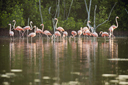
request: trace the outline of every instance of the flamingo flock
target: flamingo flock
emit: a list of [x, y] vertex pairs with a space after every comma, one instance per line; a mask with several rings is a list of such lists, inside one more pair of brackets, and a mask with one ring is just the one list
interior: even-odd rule
[[[37, 28], [39, 27], [33, 26], [32, 28], [32, 21], [30, 21], [30, 26], [26, 26], [22, 28], [23, 27], [19, 26], [15, 27], [16, 23], [16, 22], [14, 19], [13, 22], [14, 22], [13, 29], [19, 32], [19, 37], [24, 36], [24, 35], [27, 30], [27, 37], [31, 37], [31, 41], [32, 39], [32, 38], [36, 36], [37, 32], [38, 33], [40, 37], [42, 33], [43, 34], [47, 36], [47, 39], [50, 39], [50, 36], [57, 38], [58, 37], [64, 37], [62, 38], [66, 37], [67, 39], [68, 35], [68, 32], [63, 29], [65, 28], [61, 27], [57, 27], [58, 20], [57, 18], [53, 19], [56, 21], [55, 26], [56, 31], [55, 32], [54, 34], [50, 33], [50, 31], [46, 30], [44, 30], [44, 24], [40, 24], [41, 27], [42, 25], [42, 29]], [[76, 31], [75, 30], [71, 31], [71, 35], [70, 38], [74, 38], [74, 40], [77, 35], [80, 37], [81, 37], [81, 35], [87, 36], [90, 37], [90, 36], [94, 37], [98, 37], [98, 33], [96, 32], [92, 32], [89, 30], [94, 28], [92, 27], [90, 27], [89, 24], [90, 23], [92, 22], [88, 21], [87, 23], [88, 27], [84, 27], [82, 28], [81, 26], [80, 30]], [[113, 33], [114, 29], [118, 28], [118, 23], [117, 19], [119, 18], [118, 15], [115, 19], [117, 25], [114, 25], [110, 26], [109, 31], [109, 33], [107, 32], [100, 31], [99, 35], [101, 35], [101, 37], [110, 37], [108, 38], [114, 37]], [[14, 33], [11, 28], [11, 23], [10, 25], [9, 23], [10, 27], [9, 33], [10, 37], [14, 37]], [[29, 30], [32, 30], [34, 27], [34, 32], [29, 33]]]

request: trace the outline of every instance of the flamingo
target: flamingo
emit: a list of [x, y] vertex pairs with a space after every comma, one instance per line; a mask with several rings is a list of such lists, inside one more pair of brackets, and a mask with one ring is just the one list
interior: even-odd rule
[[110, 35], [106, 32], [100, 31], [99, 36], [101, 34], [102, 37], [108, 37]]
[[68, 36], [68, 32], [66, 31], [63, 32], [63, 37], [67, 37]]
[[110, 35], [109, 36], [109, 37], [114, 36], [113, 33], [114, 29], [118, 28], [118, 21], [117, 20], [119, 17], [117, 15], [115, 19], [117, 26], [113, 25], [109, 28]]
[[[34, 22], [30, 21], [30, 26], [25, 26], [23, 29], [24, 29], [23, 36], [25, 32], [27, 30], [27, 35], [28, 35], [29, 30], [32, 30], [32, 23]], [[30, 27], [31, 26], [31, 27]]]
[[34, 32], [31, 33], [27, 36], [30, 37], [31, 37], [31, 41], [32, 43], [32, 38], [36, 36], [36, 28], [37, 30], [36, 26], [33, 27], [35, 28]]
[[10, 25], [10, 29], [9, 32], [10, 38], [11, 36], [14, 37], [14, 32], [12, 31], [11, 30], [11, 24], [7, 24]]
[[55, 17], [56, 23], [56, 30], [60, 31], [61, 32], [66, 31], [61, 27], [59, 27], [57, 28], [58, 19], [56, 18]]
[[71, 33], [74, 38], [77, 34], [77, 32], [76, 31], [72, 31]]
[[38, 35], [40, 36], [43, 31], [44, 30], [42, 30], [37, 27], [36, 29], [36, 33], [40, 34]]
[[49, 36], [53, 35], [47, 30], [46, 29], [43, 33], [44, 28], [44, 24], [40, 24], [41, 27], [42, 25], [42, 34], [45, 34], [47, 37], [48, 39], [48, 35]]
[[13, 29], [19, 31], [19, 35], [21, 38], [20, 32], [25, 30], [21, 27], [19, 26], [18, 26], [15, 28], [16, 21], [14, 20], [13, 19], [14, 24]]
[[79, 31], [78, 29], [78, 32], [79, 38], [82, 34], [82, 26]]
[[87, 24], [87, 25], [90, 31], [90, 28], [93, 33], [92, 29], [94, 29], [88, 24], [92, 22], [88, 21]]
[[89, 30], [88, 27], [84, 27], [82, 30], [82, 32], [88, 31]]
[[94, 32], [90, 34], [94, 37], [98, 37], [98, 34], [95, 32]]
[[91, 32], [88, 30], [87, 30], [83, 32], [84, 37], [85, 35], [90, 36], [91, 36]]
[[54, 33], [55, 37], [60, 36], [61, 38], [61, 33], [59, 31], [55, 31], [55, 35]]
[[[58, 31], [54, 31], [56, 32], [52, 35], [51, 39], [53, 39], [54, 36], [56, 38], [60, 36], [61, 38], [61, 33]], [[58, 39], [57, 38], [57, 40], [58, 40]]]

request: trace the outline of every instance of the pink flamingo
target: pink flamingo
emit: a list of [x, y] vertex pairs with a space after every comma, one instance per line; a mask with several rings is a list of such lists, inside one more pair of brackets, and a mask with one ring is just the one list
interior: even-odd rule
[[90, 34], [94, 37], [98, 37], [98, 34], [95, 32]]
[[55, 31], [55, 35], [54, 33], [55, 37], [60, 36], [61, 38], [61, 33], [59, 31]]
[[87, 30], [83, 32], [84, 37], [85, 35], [90, 36], [91, 36], [91, 32], [88, 30]]
[[44, 34], [48, 37], [46, 38], [50, 38], [47, 36], [49, 36], [53, 35], [47, 30], [46, 29], [43, 33], [44, 28], [44, 24], [40, 24], [41, 27], [42, 25], [42, 34]]
[[84, 27], [82, 30], [82, 32], [88, 31], [89, 30], [88, 27]]
[[36, 26], [33, 27], [35, 28], [34, 32], [31, 33], [27, 36], [30, 37], [31, 37], [31, 41], [32, 43], [32, 38], [36, 36], [36, 28], [37, 30]]
[[57, 36], [58, 38], [60, 36], [61, 38], [61, 33], [59, 31], [55, 31], [55, 32], [52, 36], [51, 38], [53, 39], [53, 37], [57, 38], [57, 40], [58, 40]]
[[61, 27], [59, 27], [57, 28], [58, 19], [56, 18], [55, 17], [56, 23], [56, 30], [60, 31], [61, 32], [66, 31]]
[[82, 26], [79, 31], [78, 29], [78, 32], [79, 38], [82, 34]]
[[18, 26], [15, 28], [16, 21], [14, 20], [13, 19], [14, 24], [13, 29], [19, 31], [19, 36], [21, 37], [20, 33], [22, 33], [20, 32], [25, 30], [21, 27], [19, 26]]
[[42, 30], [37, 27], [36, 29], [36, 33], [40, 34], [38, 35], [40, 36], [43, 31], [44, 30]]
[[63, 37], [67, 37], [68, 36], [68, 32], [66, 31], [63, 32]]
[[114, 36], [113, 33], [114, 29], [118, 28], [118, 21], [117, 20], [119, 17], [117, 15], [115, 19], [117, 26], [113, 25], [109, 28], [110, 35], [109, 36], [109, 37]]
[[[27, 35], [28, 35], [29, 30], [32, 30], [32, 21], [30, 21], [30, 26], [26, 26], [23, 28], [24, 29], [23, 36], [24, 36], [25, 31], [27, 30]], [[30, 27], [31, 26], [31, 27]]]
[[102, 37], [109, 37], [109, 34], [106, 32], [100, 31], [99, 36], [101, 34]]
[[76, 31], [72, 31], [71, 33], [74, 38], [77, 34], [77, 32]]
[[15, 32], [11, 31], [11, 24], [8, 25], [10, 25], [9, 36], [10, 34], [10, 38], [11, 36], [14, 37], [14, 33]]

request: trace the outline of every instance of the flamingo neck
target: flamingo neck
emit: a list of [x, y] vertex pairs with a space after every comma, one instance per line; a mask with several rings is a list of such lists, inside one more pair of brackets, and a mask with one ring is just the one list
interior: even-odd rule
[[31, 30], [34, 29], [32, 27], [32, 23], [30, 23], [31, 28], [30, 26]]
[[56, 28], [57, 28], [58, 20], [57, 18], [56, 24]]
[[13, 27], [14, 31], [15, 30], [15, 26], [16, 22], [15, 20]]
[[90, 29], [89, 21], [88, 23], [87, 21], [87, 25], [89, 28]]
[[44, 25], [42, 25], [42, 33], [44, 29]]
[[118, 23], [117, 18], [115, 19], [116, 21], [117, 26], [115, 27], [118, 27]]

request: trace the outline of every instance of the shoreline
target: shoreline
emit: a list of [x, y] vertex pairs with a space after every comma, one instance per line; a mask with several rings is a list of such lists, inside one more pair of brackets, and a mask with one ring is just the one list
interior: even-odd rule
[[[128, 37], [128, 31], [116, 31], [116, 30], [112, 33], [114, 33], [114, 36], [119, 37]], [[9, 34], [9, 30], [8, 29], [0, 28], [0, 37], [10, 37]], [[15, 34], [14, 33], [14, 37], [18, 37], [19, 35], [18, 31], [13, 30]], [[66, 31], [69, 33], [69, 37], [71, 34], [71, 30]], [[52, 32], [51, 32], [52, 34], [54, 33]], [[28, 31], [31, 32], [33, 31]], [[99, 34], [99, 33], [98, 32], [98, 34]], [[44, 36], [45, 36], [45, 35], [44, 34]], [[100, 36], [99, 35], [99, 37], [100, 37]]]

